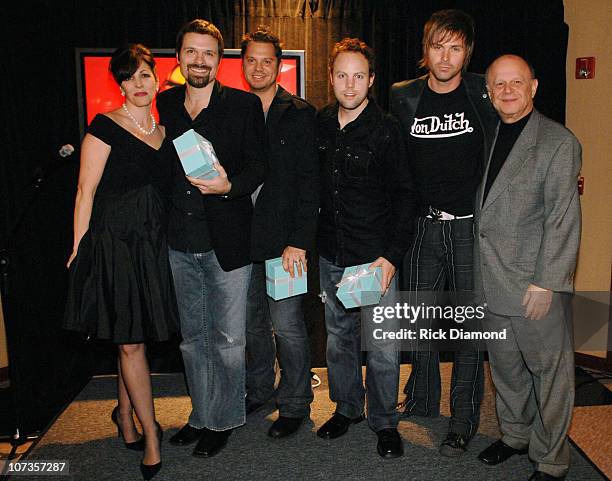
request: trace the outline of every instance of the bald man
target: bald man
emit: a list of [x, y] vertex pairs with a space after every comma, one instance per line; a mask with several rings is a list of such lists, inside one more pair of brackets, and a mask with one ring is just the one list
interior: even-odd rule
[[478, 191], [475, 213], [475, 290], [487, 312], [483, 325], [485, 331], [506, 331], [507, 340], [487, 342], [492, 377], [496, 388], [496, 406], [502, 437], [478, 455], [484, 464], [496, 465], [516, 454], [527, 454], [535, 464], [535, 471], [529, 480], [563, 480], [569, 468], [569, 451], [567, 436], [574, 400], [574, 366], [572, 341], [571, 300], [574, 272], [580, 240], [581, 213], [577, 187], [577, 178], [581, 165], [581, 146], [571, 131], [534, 110], [533, 101], [538, 85], [531, 67], [519, 56], [504, 55], [493, 62], [487, 72], [486, 81], [490, 98], [501, 119], [483, 182]]

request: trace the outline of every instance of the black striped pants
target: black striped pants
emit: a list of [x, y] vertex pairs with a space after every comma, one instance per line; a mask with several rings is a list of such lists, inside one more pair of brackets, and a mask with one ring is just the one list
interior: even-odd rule
[[[414, 242], [404, 258], [402, 277], [402, 289], [410, 291], [418, 297], [421, 291], [424, 295], [421, 299], [427, 298], [426, 292], [435, 297], [434, 293], [447, 289], [451, 295], [455, 293], [464, 293], [466, 298], [473, 289], [473, 243], [474, 239], [473, 218], [437, 222], [425, 217], [418, 217], [416, 221]], [[484, 381], [483, 370], [483, 351], [455, 351], [452, 373], [450, 403], [451, 416], [449, 431], [472, 437], [478, 428]], [[416, 415], [430, 417], [439, 417], [441, 390], [439, 360], [439, 352], [420, 346], [416, 340], [411, 353], [412, 363], [412, 371], [404, 389], [406, 396], [404, 416]]]

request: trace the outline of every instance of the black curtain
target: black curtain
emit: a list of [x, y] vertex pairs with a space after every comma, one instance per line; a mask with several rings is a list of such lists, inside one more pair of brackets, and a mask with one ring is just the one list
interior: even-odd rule
[[[32, 412], [51, 412], [71, 397], [89, 372], [112, 369], [112, 357], [107, 356], [103, 368], [95, 351], [74, 341], [59, 331], [65, 295], [66, 275], [64, 264], [72, 246], [71, 222], [79, 153], [62, 160], [56, 152], [65, 142], [78, 146], [79, 138], [74, 48], [79, 47], [115, 47], [126, 42], [141, 42], [153, 48], [173, 48], [177, 29], [188, 20], [198, 17], [212, 20], [223, 33], [228, 48], [237, 47], [243, 31], [265, 22], [284, 38], [286, 48], [307, 50], [307, 98], [319, 108], [332, 99], [327, 73], [327, 57], [334, 42], [345, 36], [359, 36], [375, 48], [379, 57], [374, 92], [382, 106], [386, 107], [390, 83], [422, 74], [416, 66], [421, 54], [422, 26], [433, 11], [443, 8], [462, 8], [476, 20], [476, 45], [470, 71], [482, 72], [497, 55], [508, 52], [525, 56], [534, 66], [541, 85], [535, 103], [542, 112], [563, 123], [565, 107], [565, 61], [567, 45], [567, 27], [563, 21], [563, 0], [514, 1], [470, 0], [379, 1], [375, 0], [160, 0], [104, 1], [98, 0], [63, 2], [22, 0], [3, 7], [0, 29], [5, 39], [3, 93], [0, 97], [2, 160], [0, 164], [0, 245], [11, 262], [3, 278], [10, 291], [3, 297], [12, 364], [19, 367], [19, 383], [21, 417], [31, 417]], [[309, 301], [308, 316], [322, 328], [322, 306], [313, 294]], [[323, 363], [324, 337], [317, 338], [319, 364]]]
[[[564, 21], [563, 0], [517, 0], [510, 3], [502, 0], [437, 0], [403, 1], [332, 0], [327, 2], [319, 1], [315, 13], [329, 17], [332, 22], [340, 22], [340, 36], [358, 36], [375, 48], [377, 56], [377, 76], [374, 91], [381, 105], [387, 108], [389, 86], [394, 82], [419, 76], [426, 72], [416, 67], [422, 56], [421, 40], [424, 24], [433, 12], [445, 8], [459, 8], [470, 14], [475, 19], [476, 31], [475, 47], [469, 70], [482, 74], [494, 59], [503, 53], [514, 53], [527, 59], [534, 67], [540, 83], [538, 94], [536, 98], [536, 107], [546, 115], [562, 123], [565, 119], [565, 69], [568, 29]], [[330, 90], [328, 100], [333, 101]]]

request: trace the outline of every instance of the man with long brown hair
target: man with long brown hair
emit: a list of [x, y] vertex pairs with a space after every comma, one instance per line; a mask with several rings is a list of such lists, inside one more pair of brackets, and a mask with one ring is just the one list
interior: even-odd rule
[[[406, 136], [408, 156], [419, 196], [419, 202], [413, 243], [404, 260], [402, 288], [415, 294], [419, 304], [425, 297], [439, 303], [440, 291], [448, 289], [453, 295], [467, 297], [473, 287], [473, 206], [475, 192], [482, 178], [484, 162], [490, 149], [496, 117], [488, 99], [483, 77], [465, 72], [474, 47], [474, 25], [471, 17], [461, 10], [442, 10], [434, 13], [424, 27], [422, 66], [429, 71], [424, 77], [394, 84], [391, 90], [391, 109], [401, 122]], [[483, 352], [458, 350], [455, 354], [451, 385], [451, 417], [448, 435], [440, 447], [441, 455], [458, 457], [465, 451], [470, 440], [477, 431], [483, 390]], [[441, 391], [438, 352], [420, 345], [417, 340], [412, 353], [412, 371], [404, 390], [406, 395], [404, 415], [438, 416]], [[432, 327], [429, 320], [425, 320], [422, 327]]]

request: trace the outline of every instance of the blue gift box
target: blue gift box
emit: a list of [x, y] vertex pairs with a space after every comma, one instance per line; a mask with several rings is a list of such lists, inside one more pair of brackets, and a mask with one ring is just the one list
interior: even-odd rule
[[382, 271], [380, 267], [370, 270], [367, 268], [371, 263], [359, 265], [345, 268], [341, 281], [337, 285], [338, 289], [336, 295], [337, 297], [347, 309], [378, 304], [382, 295]]
[[294, 264], [294, 269], [295, 277], [291, 278], [289, 273], [283, 269], [282, 258], [278, 258], [270, 259], [265, 261], [266, 280], [266, 291], [268, 296], [275, 300], [278, 300], [305, 293], [307, 292], [307, 275], [305, 271], [302, 271], [302, 277], [298, 276], [297, 271], [297, 264]]
[[186, 175], [201, 179], [211, 179], [219, 175], [214, 166], [214, 162], [218, 162], [213, 146], [208, 140], [196, 132], [192, 128], [172, 141], [174, 145]]

